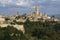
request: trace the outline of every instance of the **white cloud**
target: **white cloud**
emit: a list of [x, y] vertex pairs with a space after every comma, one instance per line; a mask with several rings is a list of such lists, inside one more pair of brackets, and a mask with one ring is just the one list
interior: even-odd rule
[[4, 7], [8, 4], [10, 4], [14, 1], [10, 0], [0, 0], [0, 5]]
[[12, 5], [23, 6], [29, 6], [33, 4], [33, 3], [36, 4], [36, 1], [39, 3], [43, 3], [47, 1], [60, 1], [60, 0], [5, 0], [0, 0], [0, 7], [2, 5], [4, 7], [7, 5]]
[[20, 6], [24, 6], [29, 4], [26, 0], [26, 2], [23, 0], [19, 1], [18, 2], [17, 0], [16, 5]]
[[12, 0], [0, 0], [0, 3], [3, 4], [8, 4], [12, 2]]
[[23, 6], [29, 5], [34, 2], [32, 1], [34, 0], [0, 0], [0, 6], [1, 4], [4, 5], [11, 5], [14, 4], [12, 5]]

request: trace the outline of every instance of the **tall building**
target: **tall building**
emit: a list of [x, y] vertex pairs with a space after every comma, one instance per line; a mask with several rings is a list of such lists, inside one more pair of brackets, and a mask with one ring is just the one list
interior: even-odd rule
[[40, 12], [39, 15], [41, 17], [44, 15]]
[[37, 5], [35, 8], [35, 12], [37, 16], [39, 14], [39, 10]]
[[40, 11], [39, 13], [39, 9], [37, 5], [35, 8], [35, 16], [37, 16], [38, 18], [38, 16], [42, 17], [43, 15]]
[[19, 16], [19, 12], [17, 10], [16, 16]]
[[45, 12], [43, 16], [46, 17], [47, 17], [47, 14]]

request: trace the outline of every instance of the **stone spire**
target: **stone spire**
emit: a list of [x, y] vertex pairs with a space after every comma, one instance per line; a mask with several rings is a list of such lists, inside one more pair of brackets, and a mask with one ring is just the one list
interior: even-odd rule
[[40, 12], [39, 15], [41, 17], [44, 15]]
[[44, 13], [44, 16], [47, 17], [47, 15], [48, 14]]
[[19, 12], [17, 10], [16, 16], [19, 16]]
[[39, 13], [39, 10], [37, 5], [35, 8], [36, 15], [40, 14]]

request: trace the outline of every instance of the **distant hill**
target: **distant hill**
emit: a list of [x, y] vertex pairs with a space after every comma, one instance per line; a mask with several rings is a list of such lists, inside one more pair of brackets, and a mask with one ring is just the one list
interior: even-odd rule
[[54, 16], [58, 18], [60, 18], [60, 14], [54, 14], [52, 15], [48, 15], [50, 16]]

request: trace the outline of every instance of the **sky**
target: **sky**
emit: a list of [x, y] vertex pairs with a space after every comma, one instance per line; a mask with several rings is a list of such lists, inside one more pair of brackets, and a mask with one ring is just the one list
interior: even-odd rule
[[35, 6], [38, 6], [39, 7], [39, 11], [43, 13], [45, 13], [49, 15], [51, 15], [60, 14], [60, 0], [0, 0], [0, 14], [5, 15], [14, 15], [18, 12], [17, 11], [21, 14], [28, 13], [26, 14], [30, 14], [30, 13], [35, 11]]

